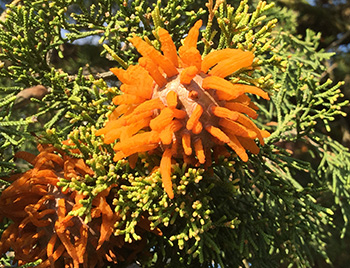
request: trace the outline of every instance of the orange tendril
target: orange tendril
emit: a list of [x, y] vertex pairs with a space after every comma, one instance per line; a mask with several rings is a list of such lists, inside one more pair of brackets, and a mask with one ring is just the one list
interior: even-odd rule
[[195, 153], [198, 159], [199, 163], [204, 164], [205, 162], [205, 157], [202, 141], [201, 139], [198, 139], [194, 141], [194, 147]]
[[180, 77], [180, 81], [181, 83], [186, 85], [190, 84], [193, 78], [197, 75], [198, 71], [197, 67], [193, 66], [188, 66], [190, 67], [187, 67], [181, 72]]
[[160, 28], [158, 31], [159, 39], [161, 43], [161, 48], [163, 52], [165, 57], [166, 57], [173, 63], [175, 67], [178, 67], [179, 66], [177, 53], [175, 44], [174, 43], [169, 33], [164, 29]]
[[225, 119], [220, 119], [218, 124], [224, 128], [224, 132], [228, 135], [228, 133], [233, 133], [231, 134], [236, 135], [244, 137], [253, 139], [257, 137], [257, 134], [253, 131], [240, 124], [236, 122]]
[[199, 30], [202, 25], [202, 20], [198, 20], [190, 30], [188, 34], [184, 40], [184, 46], [189, 47], [197, 47], [197, 42], [199, 34]]
[[160, 138], [163, 144], [168, 145], [172, 142], [173, 138], [173, 134], [182, 128], [183, 126], [181, 122], [177, 120], [173, 120], [164, 130], [162, 130], [160, 134]]
[[145, 101], [145, 99], [141, 97], [129, 94], [123, 94], [121, 95], [115, 96], [112, 101], [115, 105], [126, 104], [132, 104], [141, 103]]
[[260, 149], [256, 144], [254, 140], [237, 136], [237, 138], [241, 145], [252, 153], [254, 154], [258, 154], [260, 150]]
[[247, 68], [251, 66], [253, 62], [254, 56], [254, 54], [248, 51], [241, 51], [238, 55], [237, 57], [231, 57], [227, 59], [221, 61], [214, 67], [209, 71], [209, 75], [223, 77], [225, 77], [233, 73], [242, 68]]
[[226, 118], [235, 121], [238, 119], [239, 115], [239, 113], [230, 110], [223, 107], [215, 106], [213, 106], [211, 110], [213, 114], [217, 116], [217, 117]]
[[221, 50], [214, 51], [210, 53], [204, 57], [202, 62], [201, 71], [205, 73], [212, 67], [218, 63], [222, 61], [230, 58], [234, 61], [236, 59], [241, 57], [244, 52], [243, 50], [237, 49], [226, 48]]
[[190, 117], [187, 122], [186, 127], [188, 130], [192, 130], [192, 129], [196, 123], [200, 121], [199, 120], [203, 112], [203, 109], [201, 105], [197, 104]]
[[178, 102], [178, 96], [176, 92], [171, 90], [172, 91], [169, 91], [166, 97], [167, 105], [167, 106], [171, 108], [175, 108]]
[[204, 79], [202, 85], [203, 89], [213, 89], [217, 90], [217, 94], [219, 98], [219, 99], [228, 100], [237, 98], [239, 95], [243, 94], [243, 92], [241, 88], [239, 88], [235, 87], [232, 83], [228, 81], [223, 78], [215, 76], [210, 76], [205, 78]]
[[171, 77], [178, 74], [178, 72], [175, 66], [168, 58], [164, 56], [158, 51], [153, 47], [148, 44], [143, 40], [139, 37], [136, 36], [130, 39], [132, 43], [136, 48], [141, 55], [149, 57], [152, 61], [153, 61], [160, 67], [161, 67], [168, 77]]
[[225, 105], [225, 107], [231, 110], [238, 112], [247, 114], [250, 117], [254, 119], [256, 119], [258, 115], [257, 115], [256, 111], [248, 106], [241, 103], [235, 102], [227, 102]]
[[197, 48], [193, 47], [189, 47], [183, 46], [179, 48], [179, 54], [182, 61], [183, 66], [186, 67], [190, 67], [192, 66], [196, 68], [198, 73], [201, 68], [201, 61], [202, 63], [201, 55]]
[[165, 128], [166, 126], [170, 124], [174, 117], [174, 111], [171, 109], [167, 107], [165, 108], [164, 108], [158, 116], [150, 121], [150, 127], [152, 130], [156, 130], [158, 131]]
[[191, 141], [191, 134], [188, 132], [184, 132], [182, 136], [182, 143], [185, 154], [189, 156], [190, 155], [192, 154]]
[[230, 146], [242, 160], [242, 161], [247, 162], [248, 160], [248, 156], [245, 149], [241, 144], [235, 135], [232, 134], [228, 134], [230, 139], [230, 142], [228, 144], [229, 148]]
[[173, 188], [172, 190], [171, 171], [171, 164], [172, 150], [169, 148], [164, 151], [160, 164], [160, 172], [162, 177], [162, 181], [166, 192], [171, 200], [172, 199], [174, 198]]
[[158, 69], [158, 66], [148, 57], [141, 57], [139, 60], [139, 64], [146, 69], [151, 76], [158, 85], [159, 87], [163, 87], [167, 82], [167, 81]]
[[209, 132], [211, 135], [215, 137], [221, 141], [225, 143], [227, 143], [231, 140], [229, 138], [223, 131], [216, 127], [212, 126], [209, 126], [204, 129]]

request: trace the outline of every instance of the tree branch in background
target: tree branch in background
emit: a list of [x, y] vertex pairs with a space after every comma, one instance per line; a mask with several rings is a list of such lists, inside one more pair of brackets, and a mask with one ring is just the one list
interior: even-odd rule
[[34, 98], [40, 100], [50, 91], [45, 87], [41, 85], [38, 85], [33, 87], [27, 88], [21, 91], [16, 95], [16, 99], [14, 103], [15, 104], [17, 108], [26, 105], [30, 102], [31, 98]]

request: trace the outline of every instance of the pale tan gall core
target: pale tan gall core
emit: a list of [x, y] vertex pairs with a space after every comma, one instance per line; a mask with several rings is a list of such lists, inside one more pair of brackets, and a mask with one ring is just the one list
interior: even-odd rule
[[[185, 111], [187, 115], [182, 121], [184, 126], [182, 129], [174, 134], [173, 139], [180, 139], [186, 131], [191, 134], [193, 143], [196, 139], [200, 138], [206, 148], [211, 148], [214, 144], [212, 137], [205, 129], [206, 127], [213, 126], [219, 126], [219, 118], [213, 115], [211, 111], [213, 106], [224, 106], [225, 101], [219, 100], [216, 96], [215, 90], [203, 90], [202, 85], [203, 79], [207, 77], [208, 75], [202, 72], [196, 75], [192, 80], [190, 84], [185, 85], [180, 82], [180, 75], [183, 68], [178, 68], [179, 74], [169, 78], [167, 78], [167, 84], [160, 88], [157, 84], [155, 86], [152, 98], [159, 98], [167, 107], [167, 94], [171, 91], [177, 92], [178, 100], [177, 109]], [[203, 130], [198, 134], [194, 134], [195, 130], [189, 131], [191, 130], [186, 129], [186, 123], [194, 111], [197, 105], [199, 105], [203, 108], [203, 112], [199, 120], [203, 127]], [[155, 112], [159, 114], [159, 111]]]

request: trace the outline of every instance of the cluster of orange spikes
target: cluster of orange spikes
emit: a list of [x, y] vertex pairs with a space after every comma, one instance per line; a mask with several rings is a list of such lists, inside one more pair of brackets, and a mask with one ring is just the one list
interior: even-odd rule
[[255, 94], [265, 99], [269, 99], [267, 93], [257, 87], [244, 84], [232, 83], [224, 78], [242, 69], [251, 69], [254, 58], [252, 52], [235, 49], [228, 49], [218, 50], [210, 53], [203, 58], [197, 48], [197, 42], [202, 21], [197, 21], [184, 40], [183, 45], [179, 48], [178, 53], [169, 33], [164, 29], [159, 29], [158, 34], [163, 54], [150, 45], [139, 37], [135, 36], [130, 41], [142, 56], [138, 65], [129, 66], [127, 70], [112, 68], [111, 70], [123, 84], [120, 88], [123, 94], [114, 97], [113, 102], [116, 106], [104, 128], [97, 131], [97, 135], [104, 135], [104, 142], [108, 144], [118, 141], [113, 147], [115, 152], [114, 161], [128, 157], [131, 164], [137, 159], [138, 153], [161, 149], [162, 153], [160, 164], [160, 171], [165, 189], [170, 198], [174, 197], [171, 179], [171, 161], [175, 158], [180, 158], [192, 165], [203, 164], [210, 167], [212, 156], [225, 155], [229, 154], [225, 146], [231, 147], [244, 162], [248, 160], [247, 150], [256, 155], [260, 150], [254, 139], [259, 139], [260, 143], [264, 144], [263, 138], [269, 135], [266, 131], [261, 130], [249, 119], [257, 117], [257, 108], [245, 93]]
[[[57, 185], [59, 178], [72, 179], [82, 179], [87, 174], [93, 176], [93, 172], [82, 159], [72, 158], [62, 152], [58, 152], [53, 146], [39, 146], [40, 155], [36, 156], [23, 152], [17, 153], [17, 157], [24, 158], [35, 167], [21, 175], [14, 175], [9, 179], [14, 182], [3, 191], [0, 200], [0, 217], [7, 217], [13, 221], [3, 233], [0, 243], [0, 255], [13, 250], [19, 265], [21, 265], [41, 259], [42, 263], [36, 266], [40, 268], [53, 267], [105, 267], [106, 263], [115, 263], [123, 261], [133, 262], [146, 245], [146, 241], [139, 241], [128, 244], [124, 242], [124, 236], [113, 236], [114, 223], [120, 218], [118, 213], [115, 213], [110, 205], [110, 189], [105, 190], [97, 195], [92, 201], [91, 216], [92, 220], [84, 224], [84, 219], [78, 216], [73, 216], [68, 213], [77, 210], [82, 207], [80, 201], [87, 197], [78, 192], [68, 189], [64, 191]], [[144, 218], [140, 221], [139, 233], [150, 231], [148, 219]], [[155, 229], [156, 233], [161, 231]]]

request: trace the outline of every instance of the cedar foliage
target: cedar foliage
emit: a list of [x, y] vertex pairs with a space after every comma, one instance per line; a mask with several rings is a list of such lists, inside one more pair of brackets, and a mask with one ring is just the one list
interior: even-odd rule
[[[149, 258], [137, 258], [133, 260], [143, 267], [259, 267], [311, 267], [316, 263], [331, 263], [326, 245], [336, 236], [345, 237], [350, 215], [349, 193], [350, 171], [350, 152], [332, 134], [334, 121], [345, 114], [343, 109], [349, 102], [342, 97], [342, 82], [337, 83], [325, 78], [324, 73], [334, 54], [319, 49], [321, 35], [307, 29], [302, 37], [296, 34], [297, 17], [291, 8], [255, 1], [215, 1], [131, 1], [106, 0], [96, 1], [41, 1], [23, 1], [9, 3], [0, 19], [0, 173], [2, 189], [11, 184], [5, 179], [12, 174], [22, 172], [30, 168], [14, 158], [15, 153], [22, 150], [34, 152], [36, 143], [49, 143], [74, 157], [83, 158], [95, 172], [95, 176], [86, 176], [84, 181], [68, 181], [61, 178], [60, 187], [74, 189], [88, 195], [81, 209], [74, 213], [89, 222], [92, 199], [110, 186], [114, 187], [115, 197], [112, 202], [121, 219], [115, 226], [114, 236], [123, 235], [126, 242], [140, 240], [134, 228], [144, 215], [148, 215], [152, 228], [161, 228], [163, 236], [146, 233]], [[154, 164], [151, 156], [146, 156], [132, 170], [126, 161], [113, 162], [113, 150], [94, 134], [97, 129], [101, 128], [112, 108], [110, 104], [113, 97], [118, 94], [120, 82], [107, 70], [111, 67], [124, 67], [137, 62], [139, 55], [127, 40], [135, 34], [144, 37], [158, 49], [159, 45], [153, 31], [159, 26], [168, 30], [178, 49], [184, 36], [199, 17], [205, 21], [198, 45], [203, 55], [215, 49], [236, 48], [253, 51], [258, 60], [255, 72], [239, 74], [247, 82], [258, 86], [269, 92], [271, 100], [254, 99], [260, 110], [256, 124], [272, 133], [257, 155], [250, 154], [248, 163], [241, 162], [234, 154], [215, 163], [212, 172], [178, 163], [173, 168], [175, 199], [169, 200], [162, 187], [159, 173], [149, 173], [147, 167]], [[16, 265], [12, 257], [5, 256], [0, 260], [4, 266]], [[48, 90], [39, 95], [29, 88], [41, 85]], [[67, 137], [73, 141], [73, 145], [62, 145]], [[8, 224], [8, 219], [3, 219], [3, 231]], [[79, 149], [80, 153], [72, 153], [71, 149]]]

